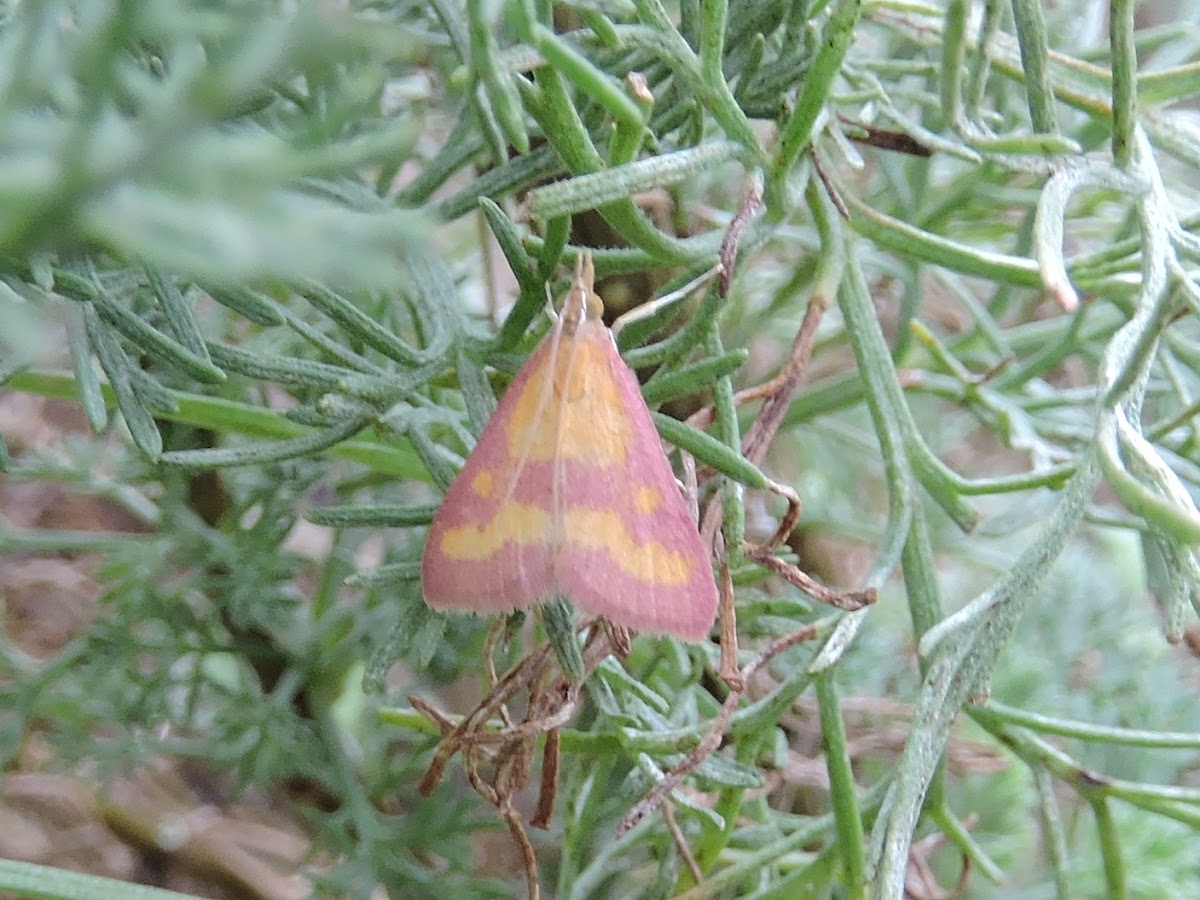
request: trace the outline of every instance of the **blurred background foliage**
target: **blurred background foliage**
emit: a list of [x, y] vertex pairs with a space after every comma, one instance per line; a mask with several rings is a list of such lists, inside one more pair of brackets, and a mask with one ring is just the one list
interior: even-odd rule
[[[817, 638], [780, 654], [755, 677], [723, 744], [674, 795], [673, 836], [660, 811], [618, 839], [615, 824], [705, 734], [723, 698], [715, 649], [641, 637], [622, 666], [603, 666], [565, 733], [556, 820], [533, 839], [547, 896], [848, 896], [983, 897], [1200, 896], [1200, 668], [1197, 624], [1200, 465], [1197, 193], [1200, 14], [1184, 4], [985, 2], [634, 0], [251, 3], [168, 0], [42, 0], [0, 4], [0, 538], [4, 639], [0, 647], [0, 889], [22, 896], [134, 896], [101, 875], [210, 896], [511, 896], [527, 890], [507, 830], [455, 769], [430, 800], [414, 792], [437, 735], [405, 698], [418, 694], [459, 715], [477, 702], [486, 623], [428, 612], [417, 584], [422, 528], [504, 385], [547, 327], [540, 310], [581, 249], [592, 248], [612, 314], [709, 270], [726, 235], [745, 226], [731, 286], [621, 335], [660, 411], [683, 419], [716, 400], [714, 440], [691, 448], [714, 473], [705, 486], [747, 479], [739, 439], [760, 409], [742, 394], [784, 367], [807, 309], [821, 309], [812, 360], [761, 467], [805, 503], [788, 557], [834, 586], [879, 589], [879, 602], [860, 613], [834, 613], [747, 561], [735, 568], [744, 663], [792, 629], [813, 623]], [[780, 511], [763, 491], [724, 489], [727, 534], [769, 535]]]

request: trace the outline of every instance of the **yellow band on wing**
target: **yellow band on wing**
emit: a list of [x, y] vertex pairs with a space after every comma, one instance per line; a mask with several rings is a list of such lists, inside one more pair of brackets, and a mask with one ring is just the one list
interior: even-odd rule
[[[645, 582], [666, 587], [680, 586], [689, 583], [694, 574], [689, 558], [668, 548], [656, 540], [638, 544], [630, 535], [619, 513], [614, 511], [576, 508], [566, 512], [564, 525], [569, 544], [588, 550], [603, 551], [617, 568]], [[479, 562], [489, 559], [508, 543], [530, 545], [550, 540], [551, 517], [546, 509], [510, 500], [502, 504], [494, 517], [483, 525], [463, 525], [450, 528], [441, 536], [440, 549], [450, 560]]]
[[501, 505], [494, 517], [482, 525], [467, 524], [448, 528], [441, 537], [440, 548], [447, 557], [461, 561], [482, 561], [494, 556], [507, 542], [519, 544], [532, 544], [546, 542], [549, 537], [551, 516], [547, 510], [540, 507], [509, 500]]
[[587, 549], [606, 551], [616, 565], [625, 572], [643, 581], [666, 587], [686, 585], [694, 575], [688, 557], [666, 547], [656, 540], [638, 544], [631, 538], [619, 514], [610, 510], [572, 509], [566, 515], [566, 529], [574, 543]]

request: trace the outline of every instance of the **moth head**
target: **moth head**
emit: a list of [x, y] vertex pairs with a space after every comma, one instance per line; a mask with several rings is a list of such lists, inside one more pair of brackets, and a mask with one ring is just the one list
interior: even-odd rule
[[603, 300], [594, 290], [594, 265], [590, 252], [585, 251], [577, 257], [574, 277], [563, 303], [561, 312], [564, 322], [564, 328], [567, 334], [573, 334], [584, 320], [597, 322], [602, 319], [604, 309]]

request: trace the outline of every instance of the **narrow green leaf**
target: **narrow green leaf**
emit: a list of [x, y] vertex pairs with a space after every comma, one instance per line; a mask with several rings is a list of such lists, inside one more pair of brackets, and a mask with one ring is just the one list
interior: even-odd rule
[[709, 388], [719, 378], [728, 376], [742, 366], [749, 356], [749, 352], [742, 347], [718, 356], [685, 366], [663, 375], [657, 373], [643, 387], [643, 394], [648, 404], [653, 406]]
[[103, 433], [108, 425], [107, 407], [103, 395], [99, 378], [92, 364], [90, 344], [88, 340], [84, 317], [85, 311], [76, 306], [67, 311], [67, 333], [79, 401], [92, 431], [97, 434]]
[[260, 325], [267, 326], [276, 326], [284, 323], [284, 317], [275, 302], [248, 288], [226, 287], [204, 284], [203, 289], [216, 302]]
[[162, 453], [162, 438], [153, 417], [143, 404], [132, 385], [133, 373], [135, 369], [116, 340], [100, 321], [99, 317], [91, 305], [87, 304], [84, 310], [85, 329], [93, 350], [114, 392], [117, 407], [120, 411], [135, 445], [150, 459], [159, 459]]
[[49, 900], [68, 900], [72, 898], [87, 898], [91, 900], [198, 900], [195, 896], [103, 877], [19, 861], [0, 859], [0, 888], [19, 896], [45, 898]]
[[407, 527], [428, 525], [437, 511], [438, 505], [398, 506], [373, 506], [347, 505], [318, 507], [309, 510], [306, 517], [315, 524], [334, 527]]
[[224, 368], [255, 379], [274, 382], [278, 384], [322, 390], [335, 390], [344, 379], [359, 374], [340, 367], [293, 357], [271, 356], [250, 352], [227, 344], [212, 342], [205, 345], [215, 363]]
[[475, 434], [481, 433], [495, 410], [497, 404], [495, 396], [482, 367], [464, 350], [460, 350], [457, 355], [457, 374], [471, 426]]
[[111, 298], [106, 290], [99, 286], [91, 302], [100, 317], [122, 333], [132, 344], [167, 365], [175, 367], [204, 383], [218, 384], [225, 382], [226, 374], [204, 357], [187, 349], [173, 339], [147, 324], [144, 320]]
[[178, 401], [171, 391], [142, 369], [134, 367], [129, 370], [130, 383], [136, 395], [147, 408], [157, 414], [175, 414], [178, 410]]
[[184, 348], [201, 359], [208, 360], [208, 350], [192, 309], [173, 279], [163, 274], [151, 266], [146, 266], [145, 271], [151, 287], [176, 338]]
[[738, 483], [756, 489], [767, 489], [770, 483], [764, 474], [736, 450], [707, 434], [696, 430], [668, 416], [652, 412], [656, 428], [665, 440]]
[[345, 579], [347, 585], [368, 588], [384, 588], [417, 580], [421, 577], [421, 560], [416, 560], [385, 564], [371, 570], [356, 572]]
[[321, 284], [309, 281], [304, 285], [302, 293], [306, 300], [336, 323], [350, 336], [362, 341], [386, 356], [405, 366], [415, 366], [427, 360], [426, 354], [407, 344], [359, 309], [352, 302]]
[[243, 447], [172, 451], [161, 454], [160, 459], [164, 464], [191, 469], [228, 467], [250, 465], [261, 465], [315, 454], [328, 449], [350, 438], [369, 424], [369, 420], [360, 417], [318, 433], [281, 441], [255, 444]]
[[366, 693], [380, 693], [384, 688], [388, 671], [398, 659], [406, 659], [418, 671], [428, 666], [440, 647], [447, 622], [446, 618], [430, 609], [418, 596], [406, 597], [399, 607], [399, 616], [387, 637], [368, 660], [364, 671], [363, 688]]
[[520, 235], [515, 224], [493, 200], [482, 196], [479, 200], [479, 205], [522, 291], [530, 290], [536, 293], [540, 289], [541, 281], [533, 269], [523, 247]]
[[683, 182], [724, 162], [738, 159], [744, 155], [744, 148], [731, 141], [712, 141], [693, 148], [656, 156], [608, 168], [602, 171], [561, 180], [532, 191], [529, 198], [530, 213], [542, 223], [584, 211], [657, 187], [665, 187]]

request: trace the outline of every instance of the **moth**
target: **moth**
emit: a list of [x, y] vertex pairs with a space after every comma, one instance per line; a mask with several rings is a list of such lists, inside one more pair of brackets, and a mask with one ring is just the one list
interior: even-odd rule
[[706, 638], [717, 612], [718, 595], [708, 554], [673, 473], [634, 374], [619, 356], [612, 332], [602, 321], [603, 301], [595, 291], [591, 255], [581, 254], [555, 324], [513, 380], [445, 497], [429, 528], [422, 566], [424, 600], [434, 609], [496, 614], [531, 607], [563, 595], [584, 611], [632, 629], [695, 641]]

